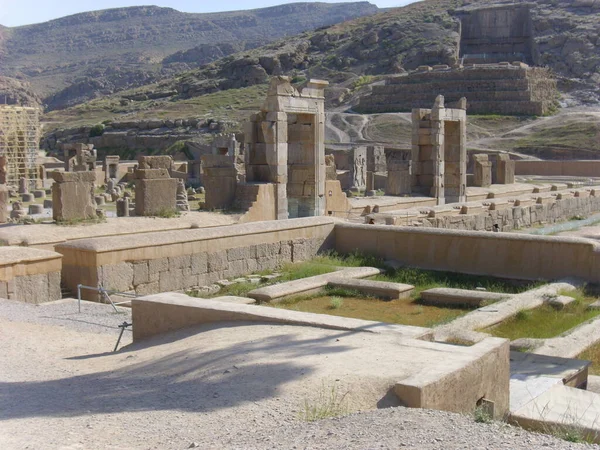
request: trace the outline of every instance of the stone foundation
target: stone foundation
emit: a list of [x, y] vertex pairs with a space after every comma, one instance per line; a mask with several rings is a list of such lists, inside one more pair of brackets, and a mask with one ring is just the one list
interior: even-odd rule
[[23, 301], [29, 303], [42, 303], [61, 299], [61, 255], [54, 252], [43, 250], [20, 247], [3, 247], [0, 256], [0, 298]]
[[409, 111], [414, 108], [426, 108], [433, 103], [437, 95], [443, 95], [447, 103], [456, 102], [462, 97], [467, 97], [467, 110], [472, 114], [541, 115], [548, 114], [557, 95], [556, 82], [545, 68], [531, 68], [521, 64], [513, 65], [507, 63], [466, 66], [458, 69], [451, 69], [447, 66], [437, 68], [425, 67], [406, 76], [399, 76], [388, 78], [385, 85], [373, 86], [372, 94], [361, 98], [356, 110], [362, 113], [375, 113]]
[[[302, 261], [314, 257], [319, 251], [331, 248], [332, 244], [328, 238], [332, 233], [335, 221], [328, 218], [293, 219], [285, 222], [267, 222], [228, 226], [217, 229], [195, 229], [73, 241], [56, 246], [57, 251], [63, 254], [63, 280], [70, 289], [75, 290], [78, 284], [93, 286], [101, 285], [108, 289], [142, 295], [181, 290], [213, 283], [218, 280], [232, 278], [264, 270], [274, 269], [284, 263]], [[88, 299], [94, 299], [95, 293], [84, 292]]]

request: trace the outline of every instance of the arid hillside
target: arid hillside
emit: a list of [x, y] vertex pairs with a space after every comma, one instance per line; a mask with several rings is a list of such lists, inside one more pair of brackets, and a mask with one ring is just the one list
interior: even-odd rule
[[[188, 62], [205, 63], [229, 53], [259, 46], [276, 39], [377, 12], [379, 8], [367, 2], [351, 3], [298, 3], [253, 10], [205, 14], [192, 14], [154, 6], [143, 6], [82, 13], [38, 24], [9, 28], [0, 26], [0, 75], [29, 81], [35, 91], [50, 108], [59, 108], [122, 89], [147, 84], [170, 74], [189, 69]], [[186, 54], [179, 54], [195, 47], [199, 49]]]

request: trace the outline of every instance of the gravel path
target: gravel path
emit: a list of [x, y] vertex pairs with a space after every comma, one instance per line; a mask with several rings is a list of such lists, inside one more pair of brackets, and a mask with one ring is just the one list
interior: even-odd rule
[[323, 358], [340, 361], [339, 354], [330, 352], [331, 345], [349, 347], [363, 336], [335, 335], [336, 331], [297, 327], [292, 338], [292, 328], [261, 325], [240, 327], [208, 327], [200, 334], [184, 330], [140, 344], [133, 344], [111, 353], [119, 331], [115, 326], [130, 317], [126, 314], [112, 314], [109, 306], [83, 303], [82, 314], [76, 314], [76, 301], [70, 300], [42, 306], [34, 306], [0, 299], [0, 449], [187, 449], [194, 443], [200, 448], [266, 449], [271, 448], [359, 449], [384, 448], [443, 449], [499, 449], [586, 448], [548, 436], [530, 433], [502, 424], [477, 424], [471, 417], [435, 411], [395, 408], [372, 411], [311, 423], [300, 421], [304, 401], [323, 389], [323, 380], [345, 372], [337, 365], [322, 365]]

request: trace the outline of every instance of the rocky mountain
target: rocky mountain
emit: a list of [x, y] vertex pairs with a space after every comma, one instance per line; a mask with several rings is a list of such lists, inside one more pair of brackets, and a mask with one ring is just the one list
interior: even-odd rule
[[[265, 82], [270, 75], [288, 74], [297, 78], [318, 77], [328, 79], [334, 83], [329, 92], [330, 99], [338, 98], [338, 104], [347, 101], [357, 87], [370, 81], [369, 77], [385, 74], [401, 73], [425, 64], [458, 64], [462, 28], [456, 13], [458, 8], [487, 6], [506, 3], [489, 0], [427, 0], [401, 8], [339, 24], [314, 32], [309, 32], [252, 50], [229, 56], [172, 80], [165, 88], [184, 97], [196, 96], [222, 89], [243, 87]], [[534, 0], [529, 3], [531, 7], [532, 34], [531, 39], [533, 64], [550, 67], [561, 80], [562, 89], [582, 89], [586, 92], [584, 100], [600, 101], [600, 2], [591, 0]], [[596, 91], [596, 95], [588, 96], [589, 91]]]
[[0, 76], [0, 104], [4, 104], [26, 106], [39, 107], [41, 104], [41, 100], [33, 90], [28, 82], [8, 77]]
[[0, 75], [28, 80], [34, 90], [51, 109], [64, 107], [98, 96], [148, 83], [237, 51], [255, 47], [282, 37], [351, 19], [376, 13], [379, 8], [367, 2], [350, 3], [296, 3], [254, 10], [204, 14], [183, 13], [170, 8], [147, 6], [114, 9], [82, 13], [39, 24], [10, 28], [0, 26]]

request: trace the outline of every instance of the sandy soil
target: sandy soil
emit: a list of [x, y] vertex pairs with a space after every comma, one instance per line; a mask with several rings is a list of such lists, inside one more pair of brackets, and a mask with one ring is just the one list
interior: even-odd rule
[[[470, 417], [438, 412], [393, 408], [311, 423], [299, 420], [306, 402], [335, 390], [340, 394], [350, 390], [358, 402], [392, 380], [390, 374], [398, 372], [389, 358], [391, 341], [375, 343], [368, 334], [274, 325], [211, 326], [165, 335], [140, 344], [129, 344], [116, 353], [112, 353], [118, 332], [117, 325], [128, 318], [127, 314], [111, 314], [109, 306], [84, 304], [82, 316], [74, 312], [75, 302], [69, 301], [38, 307], [0, 299], [0, 448], [7, 449], [184, 449], [194, 444], [201, 448], [425, 448], [578, 448], [555, 438], [528, 433], [502, 424], [490, 425], [475, 424]], [[124, 344], [130, 343], [130, 335], [125, 335]]]

